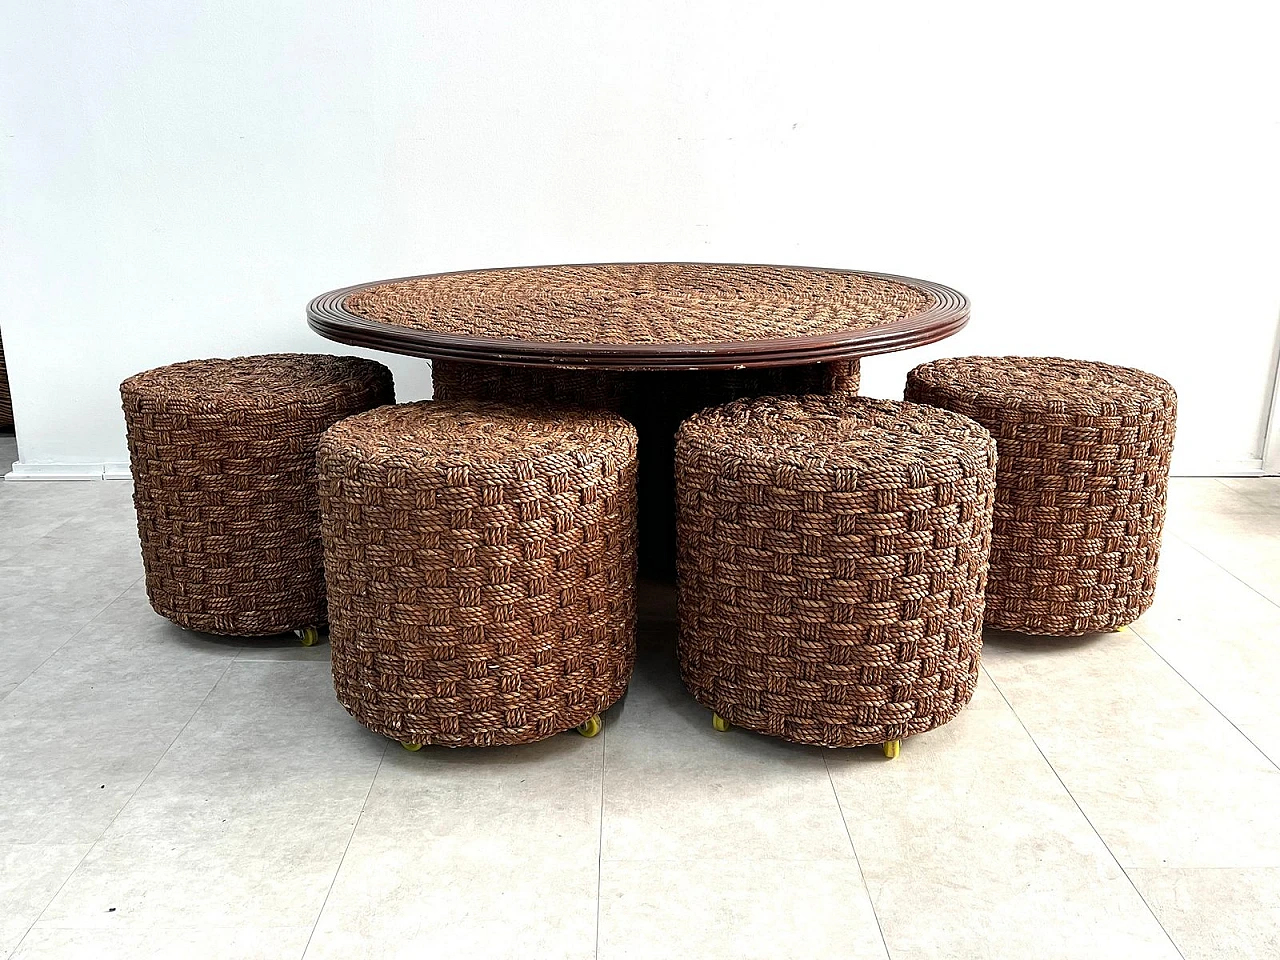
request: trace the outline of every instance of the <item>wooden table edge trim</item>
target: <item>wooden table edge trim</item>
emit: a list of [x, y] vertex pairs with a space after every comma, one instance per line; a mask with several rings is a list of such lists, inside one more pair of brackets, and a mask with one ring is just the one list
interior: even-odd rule
[[347, 311], [342, 304], [350, 294], [369, 287], [427, 276], [442, 276], [480, 271], [459, 271], [363, 283], [326, 292], [312, 299], [307, 308], [308, 325], [322, 337], [349, 345], [431, 359], [436, 358], [519, 366], [627, 370], [702, 369], [737, 369], [799, 365], [893, 352], [929, 344], [953, 335], [967, 324], [971, 304], [962, 293], [940, 284], [898, 275], [828, 268], [780, 267], [870, 276], [912, 285], [933, 294], [936, 302], [919, 315], [871, 327], [820, 335], [769, 340], [697, 343], [647, 343], [617, 344], [570, 342], [556, 343], [459, 336], [373, 321]]

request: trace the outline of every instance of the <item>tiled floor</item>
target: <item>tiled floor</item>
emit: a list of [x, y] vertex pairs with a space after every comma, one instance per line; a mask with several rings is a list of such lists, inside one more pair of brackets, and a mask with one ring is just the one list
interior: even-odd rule
[[127, 483], [0, 483], [0, 957], [439, 958], [1028, 958], [1225, 958], [1280, 957], [1280, 480], [1176, 480], [1156, 607], [1128, 632], [1062, 642], [990, 634], [976, 701], [947, 727], [908, 741], [892, 763], [873, 749], [829, 753], [735, 731], [720, 735], [682, 689], [673, 665], [673, 625], [654, 608], [644, 624], [641, 661], [629, 693], [593, 741], [570, 734], [518, 750], [405, 752], [350, 721], [331, 693], [326, 651], [282, 640], [244, 645], [185, 633], [152, 614], [144, 597]]

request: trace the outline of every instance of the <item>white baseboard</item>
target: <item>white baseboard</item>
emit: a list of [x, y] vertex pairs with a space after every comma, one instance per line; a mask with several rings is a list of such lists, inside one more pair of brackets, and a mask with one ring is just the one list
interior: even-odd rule
[[1243, 460], [1203, 460], [1175, 461], [1172, 466], [1171, 474], [1175, 476], [1190, 477], [1259, 477], [1264, 475], [1263, 462], [1260, 458]]
[[78, 464], [62, 463], [40, 464], [26, 464], [15, 461], [10, 472], [3, 477], [6, 482], [53, 481], [80, 481], [132, 479], [127, 464], [82, 463]]

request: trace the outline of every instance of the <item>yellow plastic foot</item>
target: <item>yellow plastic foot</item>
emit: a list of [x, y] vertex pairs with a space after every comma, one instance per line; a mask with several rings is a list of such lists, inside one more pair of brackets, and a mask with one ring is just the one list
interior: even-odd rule
[[1110, 632], [1115, 633], [1123, 633], [1127, 631], [1127, 626], [1122, 625], [1112, 629]]
[[884, 756], [889, 759], [893, 759], [899, 757], [900, 747], [900, 740], [895, 739], [884, 743], [882, 747]]
[[313, 626], [294, 630], [296, 636], [298, 637], [302, 646], [309, 647], [317, 643], [319, 639], [319, 630]]
[[402, 742], [401, 745], [406, 751], [413, 752], [417, 752], [422, 748], [422, 744], [407, 742]]
[[718, 714], [713, 712], [713, 726], [716, 731], [723, 732], [727, 732], [730, 727], [730, 723]]
[[577, 727], [576, 729], [579, 734], [586, 738], [593, 738], [602, 730], [602, 722], [599, 715], [594, 715]]

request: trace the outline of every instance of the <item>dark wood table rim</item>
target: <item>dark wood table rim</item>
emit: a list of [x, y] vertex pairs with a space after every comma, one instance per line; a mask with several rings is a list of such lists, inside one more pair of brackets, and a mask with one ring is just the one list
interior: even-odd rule
[[[644, 343], [622, 344], [535, 341], [452, 335], [371, 320], [345, 310], [345, 300], [352, 293], [382, 284], [441, 276], [530, 267], [459, 271], [397, 278], [353, 285], [318, 295], [307, 306], [308, 325], [322, 337], [345, 344], [413, 356], [509, 365], [621, 370], [736, 369], [801, 365], [899, 351], [935, 342], [957, 333], [969, 321], [970, 301], [956, 290], [929, 281], [889, 274], [827, 268], [791, 267], [784, 268], [875, 277], [911, 285], [930, 294], [935, 301], [924, 311], [905, 319], [836, 333], [767, 340], [696, 343]], [[710, 264], [736, 267], [776, 265]], [[599, 264], [557, 265], [544, 266], [595, 266]]]

